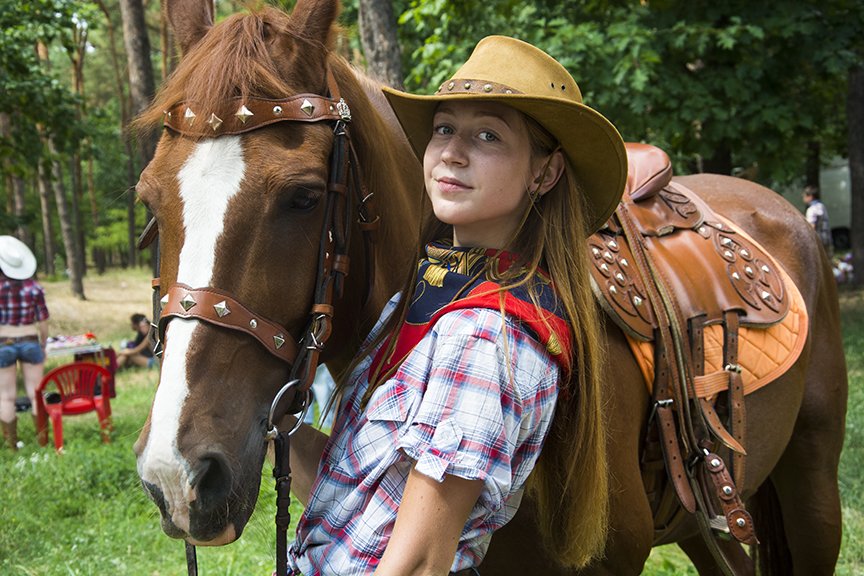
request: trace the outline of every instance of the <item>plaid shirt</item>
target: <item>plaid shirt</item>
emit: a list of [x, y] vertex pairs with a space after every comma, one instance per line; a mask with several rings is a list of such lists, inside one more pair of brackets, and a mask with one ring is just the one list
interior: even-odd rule
[[45, 301], [43, 288], [35, 280], [31, 279], [21, 281], [4, 278], [0, 281], [0, 325], [28, 325], [48, 319], [49, 315]]
[[[493, 532], [511, 520], [520, 504], [526, 480], [537, 459], [553, 416], [560, 370], [543, 346], [510, 319], [504, 322], [498, 310], [466, 309], [445, 314], [407, 357], [396, 373], [373, 393], [364, 411], [359, 404], [368, 385], [368, 369], [375, 352], [356, 368], [321, 461], [308, 506], [300, 520], [295, 541], [288, 556], [293, 569], [308, 576], [349, 576], [373, 573], [388, 543], [411, 467], [440, 482], [446, 474], [484, 481], [482, 492], [463, 529], [451, 571], [480, 566]], [[395, 297], [384, 311], [373, 336], [395, 305]]]

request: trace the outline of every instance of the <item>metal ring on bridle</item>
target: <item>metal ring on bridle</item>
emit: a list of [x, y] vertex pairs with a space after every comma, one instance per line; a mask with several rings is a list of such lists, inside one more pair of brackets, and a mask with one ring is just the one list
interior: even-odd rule
[[[265, 439], [272, 440], [277, 436], [278, 430], [273, 421], [274, 414], [277, 406], [285, 393], [289, 390], [299, 385], [301, 380], [296, 379], [288, 382], [284, 385], [276, 395], [273, 400], [268, 414], [267, 430], [265, 434]], [[306, 398], [303, 404], [303, 407], [298, 415], [296, 424], [288, 433], [289, 436], [293, 435], [299, 428], [303, 421], [311, 403], [311, 389], [306, 390]]]

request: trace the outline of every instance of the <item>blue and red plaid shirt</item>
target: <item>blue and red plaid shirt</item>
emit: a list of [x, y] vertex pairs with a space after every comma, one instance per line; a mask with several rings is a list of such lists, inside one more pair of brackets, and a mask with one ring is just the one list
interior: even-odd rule
[[[375, 351], [355, 369], [321, 461], [308, 505], [298, 524], [296, 541], [290, 549], [289, 562], [296, 573], [312, 576], [347, 576], [372, 574], [382, 556], [390, 538], [408, 475], [412, 468], [440, 482], [446, 474], [484, 481], [482, 492], [463, 529], [451, 571], [480, 566], [494, 531], [511, 520], [520, 504], [526, 480], [534, 466], [551, 423], [558, 392], [559, 367], [544, 347], [513, 319], [504, 319], [498, 310], [469, 308], [453, 311], [440, 318], [396, 370], [374, 392], [364, 410], [360, 404], [368, 386], [369, 368]], [[387, 305], [371, 339], [395, 306], [396, 298]]]
[[14, 280], [6, 278], [0, 278], [0, 325], [28, 325], [48, 319], [49, 313], [45, 301], [43, 288], [34, 279], [20, 280]]

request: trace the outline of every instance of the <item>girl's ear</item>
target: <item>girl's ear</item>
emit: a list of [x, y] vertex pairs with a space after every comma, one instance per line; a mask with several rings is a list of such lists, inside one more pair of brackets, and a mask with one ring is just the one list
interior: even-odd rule
[[536, 185], [535, 194], [542, 196], [556, 185], [564, 171], [565, 161], [561, 149], [556, 149], [549, 157], [539, 164], [535, 171], [533, 180]]

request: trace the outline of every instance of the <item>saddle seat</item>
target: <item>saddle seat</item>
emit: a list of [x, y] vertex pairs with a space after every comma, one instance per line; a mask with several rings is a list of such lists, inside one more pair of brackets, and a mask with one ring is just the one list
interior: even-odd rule
[[[692, 191], [672, 180], [671, 162], [665, 152], [651, 145], [627, 143], [629, 177], [621, 204], [630, 214], [644, 240], [652, 266], [665, 279], [676, 306], [684, 319], [700, 318], [704, 326], [705, 374], [722, 373], [723, 332], [721, 324], [727, 311], [737, 311], [740, 315], [739, 364], [741, 368], [745, 394], [751, 393], [782, 375], [797, 359], [807, 338], [807, 313], [802, 297], [781, 266], [754, 240], [727, 219], [716, 213]], [[588, 239], [592, 262], [592, 281], [598, 301], [607, 313], [626, 334], [650, 393], [653, 385], [654, 362], [653, 345], [657, 323], [645, 286], [646, 279], [635, 268], [633, 254], [614, 215], [607, 225]], [[699, 397], [711, 397], [726, 386], [722, 376], [711, 378], [696, 374], [696, 389]]]

